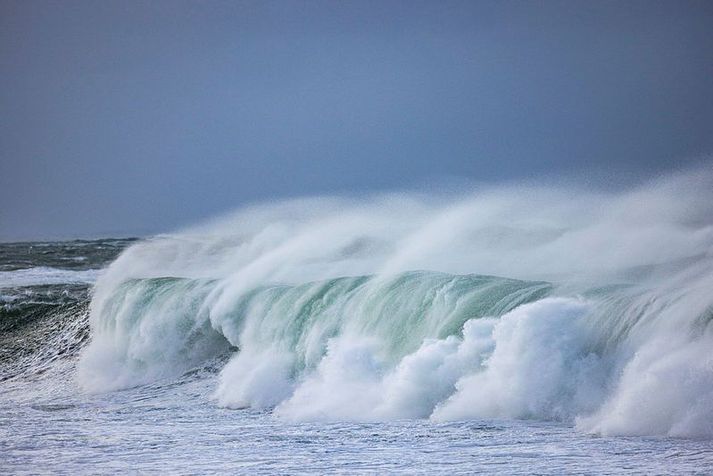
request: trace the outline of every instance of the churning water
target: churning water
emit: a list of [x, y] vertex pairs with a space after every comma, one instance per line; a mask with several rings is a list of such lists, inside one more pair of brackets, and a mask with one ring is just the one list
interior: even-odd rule
[[0, 245], [1, 340], [0, 369], [0, 465], [9, 472], [254, 472], [275, 473], [351, 472], [646, 473], [708, 473], [713, 464], [713, 173], [701, 171], [666, 177], [627, 192], [593, 192], [574, 187], [513, 186], [484, 189], [469, 195], [392, 194], [360, 199], [310, 198], [248, 207], [216, 221], [183, 232], [142, 240]]

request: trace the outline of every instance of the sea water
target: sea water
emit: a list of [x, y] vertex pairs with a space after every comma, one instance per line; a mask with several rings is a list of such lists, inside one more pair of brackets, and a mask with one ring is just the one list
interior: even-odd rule
[[668, 176], [626, 192], [602, 192], [573, 187], [516, 186], [487, 188], [463, 195], [388, 194], [364, 198], [322, 197], [256, 205], [194, 228], [140, 240], [111, 240], [0, 244], [0, 469], [12, 473], [328, 473], [383, 473], [622, 474], [711, 473], [713, 466], [713, 182], [708, 171]]

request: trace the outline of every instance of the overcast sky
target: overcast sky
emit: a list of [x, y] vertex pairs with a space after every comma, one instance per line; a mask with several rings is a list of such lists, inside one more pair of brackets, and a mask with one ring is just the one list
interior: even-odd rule
[[496, 181], [572, 175], [623, 184], [702, 160], [713, 151], [713, 2], [666, 1], [506, 2], [332, 1], [328, 2], [28, 1], [0, 0], [0, 239], [139, 235], [169, 230], [253, 201], [300, 195], [444, 186], [455, 181]]

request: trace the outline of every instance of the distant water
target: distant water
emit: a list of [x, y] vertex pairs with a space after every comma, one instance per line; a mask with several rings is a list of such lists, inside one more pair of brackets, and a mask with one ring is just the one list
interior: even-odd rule
[[713, 193], [708, 175], [670, 177], [625, 194], [595, 193], [569, 189], [508, 188], [460, 198], [393, 195], [363, 200], [320, 198], [256, 206], [190, 231], [143, 240], [0, 244], [0, 471], [12, 473], [62, 472], [66, 474], [106, 472], [201, 473], [347, 473], [650, 474], [707, 474], [713, 470]]

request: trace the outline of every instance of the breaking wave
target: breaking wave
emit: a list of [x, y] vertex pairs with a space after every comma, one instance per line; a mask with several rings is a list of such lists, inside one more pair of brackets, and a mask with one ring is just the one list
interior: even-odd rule
[[663, 178], [625, 193], [587, 191], [574, 187], [515, 186], [484, 189], [469, 195], [392, 194], [364, 199], [332, 198], [303, 199], [248, 207], [230, 216], [177, 234], [156, 237], [131, 246], [98, 278], [90, 308], [91, 341], [82, 354], [77, 377], [85, 390], [99, 392], [137, 385], [178, 374], [228, 352], [232, 356], [222, 369], [215, 397], [220, 406], [270, 408], [276, 416], [290, 420], [374, 420], [428, 418], [438, 421], [478, 418], [525, 418], [557, 420], [574, 424], [583, 431], [607, 435], [713, 437], [713, 173], [696, 171]]

